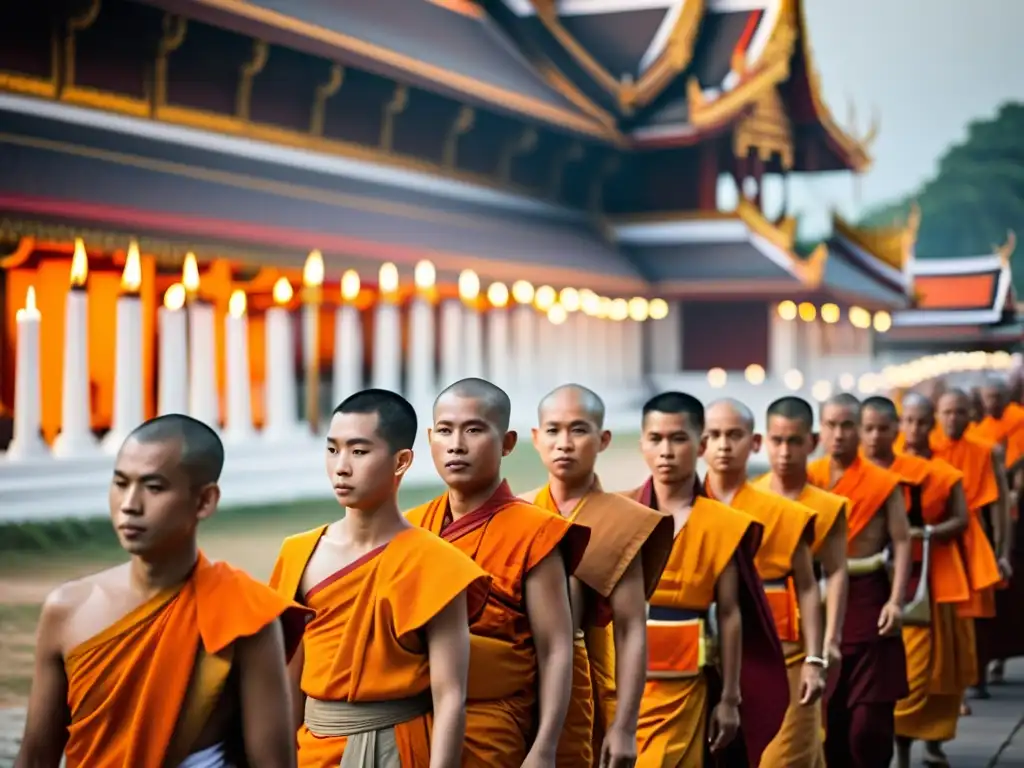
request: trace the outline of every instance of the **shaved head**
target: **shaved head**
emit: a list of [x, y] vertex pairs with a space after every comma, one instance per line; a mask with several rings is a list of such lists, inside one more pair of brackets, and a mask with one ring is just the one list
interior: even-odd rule
[[456, 382], [445, 389], [436, 397], [434, 404], [435, 413], [439, 403], [448, 398], [459, 398], [476, 400], [482, 405], [487, 416], [500, 431], [508, 432], [511, 416], [511, 403], [508, 395], [500, 388], [488, 381], [477, 378], [467, 378]]
[[811, 405], [804, 399], [793, 396], [786, 396], [776, 400], [769, 405], [767, 412], [768, 421], [773, 417], [778, 417], [788, 420], [801, 422], [808, 432], [813, 431], [814, 415]]
[[853, 410], [855, 416], [859, 417], [861, 406], [860, 399], [849, 393], [844, 392], [836, 394], [825, 400], [821, 407], [821, 413], [824, 413], [825, 409], [830, 406], [834, 406], [842, 408], [849, 408]]
[[748, 431], [753, 433], [755, 426], [755, 418], [751, 410], [744, 403], [732, 398], [722, 398], [713, 402], [707, 407], [706, 412], [709, 418], [714, 411], [728, 410], [739, 417]]
[[192, 485], [196, 487], [217, 483], [223, 468], [225, 455], [222, 441], [213, 429], [201, 421], [182, 414], [166, 414], [144, 422], [129, 434], [122, 445], [122, 451], [127, 443], [134, 442], [141, 444], [176, 443], [180, 445], [179, 465], [189, 478]]
[[911, 391], [906, 393], [902, 399], [902, 408], [904, 412], [911, 410], [921, 411], [933, 415], [935, 410], [935, 404], [927, 397], [920, 393]]
[[984, 380], [977, 393], [976, 404], [980, 411], [978, 418], [989, 416], [998, 419], [1002, 417], [1004, 411], [1010, 400], [1010, 391], [1007, 382], [995, 377], [989, 377]]
[[897, 409], [895, 404], [891, 399], [879, 396], [873, 396], [865, 400], [861, 405], [861, 416], [865, 410], [871, 410], [885, 417], [891, 421], [896, 422], [899, 418]]
[[567, 384], [557, 387], [542, 398], [538, 407], [538, 423], [544, 423], [544, 413], [560, 400], [567, 397], [572, 398], [590, 418], [598, 429], [603, 429], [606, 410], [604, 402], [595, 392], [579, 384]]
[[944, 391], [938, 398], [937, 405], [940, 405], [944, 400], [954, 399], [958, 401], [962, 401], [967, 404], [970, 404], [971, 398], [968, 392], [961, 388], [951, 388]]
[[936, 409], [937, 420], [946, 436], [954, 440], [960, 440], [970, 422], [971, 408], [971, 398], [963, 389], [950, 389], [938, 398]]

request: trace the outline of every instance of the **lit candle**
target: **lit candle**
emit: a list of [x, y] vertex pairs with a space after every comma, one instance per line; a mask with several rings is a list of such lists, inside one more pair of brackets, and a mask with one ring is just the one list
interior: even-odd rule
[[230, 297], [227, 314], [225, 319], [227, 407], [227, 426], [224, 437], [230, 442], [243, 442], [251, 438], [254, 434], [252, 419], [248, 327], [246, 308], [246, 293], [241, 290], [234, 290]]
[[463, 336], [465, 363], [465, 377], [482, 378], [484, 374], [483, 351], [483, 338], [482, 317], [479, 309], [480, 281], [474, 270], [466, 269], [461, 272], [458, 281], [458, 288], [461, 299], [465, 307], [463, 323]]
[[274, 306], [266, 311], [266, 399], [264, 435], [274, 440], [294, 438], [298, 433], [297, 398], [295, 375], [294, 329], [291, 314], [287, 306], [293, 297], [293, 289], [286, 277], [280, 277], [273, 287]]
[[375, 387], [401, 393], [401, 340], [400, 315], [398, 302], [399, 277], [397, 268], [391, 263], [385, 263], [379, 269], [379, 294], [374, 323], [374, 338], [373, 379]]
[[144, 420], [142, 371], [143, 354], [142, 331], [142, 309], [139, 294], [142, 277], [138, 244], [133, 241], [129, 245], [121, 280], [121, 293], [116, 302], [115, 371], [112, 427], [104, 438], [103, 447], [107, 452], [116, 453], [129, 433]]
[[436, 384], [435, 359], [435, 324], [433, 299], [436, 277], [436, 271], [431, 261], [423, 260], [416, 265], [414, 276], [417, 292], [410, 309], [409, 372], [409, 390], [410, 400], [418, 412], [429, 407], [435, 394]]
[[184, 286], [178, 282], [168, 288], [164, 296], [163, 305], [159, 311], [158, 408], [158, 414], [187, 413], [188, 407], [187, 316], [183, 309], [187, 295]]
[[511, 357], [509, 320], [507, 307], [509, 300], [509, 291], [504, 283], [496, 282], [489, 285], [486, 296], [491, 308], [488, 314], [487, 333], [488, 339], [487, 348], [488, 364], [487, 373], [490, 381], [501, 387], [506, 389], [510, 386], [509, 363]]
[[320, 312], [322, 300], [322, 286], [324, 279], [324, 262], [320, 250], [312, 250], [308, 256], [303, 271], [304, 300], [303, 313], [303, 341], [304, 349], [306, 418], [313, 434], [319, 433], [320, 335]]
[[182, 283], [187, 294], [188, 328], [188, 409], [189, 415], [215, 429], [219, 428], [219, 408], [216, 379], [215, 314], [213, 305], [203, 300], [199, 295], [200, 279], [196, 257], [189, 252], [184, 259]]
[[26, 293], [25, 307], [16, 311], [17, 342], [16, 353], [13, 438], [5, 455], [12, 460], [21, 460], [48, 456], [48, 450], [40, 434], [41, 422], [40, 366], [40, 324], [41, 316], [37, 308], [34, 287], [30, 286]]
[[332, 379], [333, 385], [333, 401], [338, 405], [346, 398], [362, 388], [364, 355], [362, 322], [359, 308], [354, 304], [360, 295], [361, 286], [358, 272], [350, 269], [343, 274], [340, 287], [342, 303], [335, 311], [335, 336], [334, 363]]
[[96, 442], [91, 430], [90, 385], [88, 365], [88, 296], [87, 291], [88, 261], [84, 243], [79, 237], [76, 242], [71, 266], [70, 289], [66, 297], [65, 312], [64, 359], [62, 385], [62, 417], [61, 430], [54, 444], [54, 454], [62, 457], [87, 455], [93, 451]]

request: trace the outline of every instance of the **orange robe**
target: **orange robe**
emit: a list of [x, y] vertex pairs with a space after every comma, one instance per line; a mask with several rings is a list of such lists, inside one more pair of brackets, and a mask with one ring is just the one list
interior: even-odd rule
[[[614, 669], [614, 640], [611, 627], [611, 615], [607, 600], [627, 568], [639, 554], [641, 560], [646, 598], [650, 598], [657, 585], [673, 545], [673, 523], [670, 517], [617, 494], [605, 493], [595, 481], [595, 488], [582, 499], [567, 517], [572, 522], [587, 526], [591, 532], [590, 540], [575, 574], [586, 588], [587, 611], [582, 628], [574, 639], [573, 692], [558, 749], [556, 765], [568, 768], [581, 768], [593, 764], [600, 741], [595, 737], [596, 709], [601, 708], [601, 734], [613, 720], [616, 701]], [[550, 493], [550, 487], [546, 485], [522, 496], [525, 500], [553, 513], [562, 514]]]
[[534, 731], [537, 700], [537, 661], [524, 600], [524, 584], [529, 572], [560, 545], [570, 574], [575, 571], [587, 545], [589, 530], [515, 497], [504, 481], [489, 501], [480, 508], [452, 522], [447, 493], [406, 513], [412, 523], [443, 537], [472, 558], [492, 579], [492, 587], [482, 614], [471, 623], [471, 651], [463, 760], [463, 768], [497, 768], [521, 766]]
[[751, 515], [764, 529], [761, 545], [754, 559], [755, 568], [763, 583], [778, 635], [785, 651], [790, 695], [784, 721], [778, 733], [762, 754], [760, 765], [766, 768], [781, 766], [808, 768], [822, 764], [824, 758], [821, 737], [821, 709], [817, 706], [801, 706], [799, 702], [800, 679], [805, 656], [801, 642], [799, 607], [792, 572], [792, 559], [801, 540], [811, 544], [814, 534], [814, 511], [804, 505], [745, 484], [735, 494], [729, 506]]
[[280, 617], [284, 624], [288, 655], [295, 650], [309, 612], [223, 562], [210, 562], [201, 552], [195, 568], [185, 584], [161, 592], [104, 630], [70, 650], [64, 658], [71, 719], [65, 753], [67, 768], [157, 768], [178, 764], [188, 756], [219, 699], [232, 666], [234, 643], [241, 638], [252, 636]]
[[[752, 565], [763, 528], [751, 516], [699, 495], [684, 526], [676, 535], [667, 566], [650, 601], [648, 624], [648, 673], [638, 726], [638, 768], [701, 768], [713, 765], [757, 765], [765, 748], [779, 730], [785, 714], [788, 687], [784, 660], [769, 607]], [[706, 624], [720, 574], [731, 561], [738, 570], [743, 631], [743, 655], [741, 665], [741, 735], [714, 764], [706, 753], [708, 714], [718, 698], [719, 679], [707, 650]], [[648, 506], [658, 508], [651, 479], [627, 495]]]
[[[894, 713], [896, 734], [902, 737], [930, 741], [947, 741], [955, 738], [963, 692], [976, 676], [973, 666], [973, 636], [968, 625], [957, 617], [954, 604], [965, 600], [969, 595], [969, 584], [958, 541], [931, 541], [930, 547], [929, 594], [931, 601], [931, 625], [927, 627], [904, 625], [902, 632], [906, 654], [909, 694], [898, 702]], [[963, 474], [939, 459], [928, 460], [907, 454], [898, 454], [890, 469], [901, 476], [907, 489], [907, 507], [911, 526], [916, 528], [941, 523], [946, 519], [949, 495], [963, 479]], [[914, 596], [922, 571], [923, 545], [916, 539], [912, 546], [913, 569], [907, 595]]]
[[[303, 639], [304, 659], [300, 689], [309, 700], [355, 703], [406, 699], [429, 693], [430, 673], [423, 628], [459, 595], [466, 591], [469, 615], [478, 615], [485, 601], [490, 579], [478, 566], [453, 547], [417, 528], [407, 528], [386, 544], [355, 560], [308, 590], [303, 601], [316, 612]], [[283, 597], [297, 597], [303, 572], [328, 526], [323, 526], [285, 539], [269, 582]], [[432, 719], [427, 713], [394, 726], [394, 735], [403, 767], [428, 768]], [[347, 736], [315, 734], [304, 724], [298, 731], [298, 765], [304, 768], [338, 767], [346, 748]]]
[[[848, 765], [852, 768], [873, 768], [890, 763], [893, 752], [893, 711], [896, 701], [907, 696], [906, 660], [901, 636], [879, 637], [877, 623], [882, 608], [888, 601], [891, 590], [888, 574], [881, 564], [859, 574], [851, 561], [847, 607], [841, 649], [843, 657], [838, 679], [827, 703], [826, 761], [830, 765]], [[847, 534], [848, 548], [882, 510], [901, 482], [900, 475], [878, 467], [858, 455], [833, 486], [831, 482], [830, 459], [825, 457], [808, 464], [808, 478], [811, 483], [849, 499]]]

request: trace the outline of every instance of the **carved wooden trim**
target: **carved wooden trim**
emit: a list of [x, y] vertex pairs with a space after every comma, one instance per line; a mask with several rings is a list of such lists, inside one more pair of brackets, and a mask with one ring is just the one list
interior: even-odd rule
[[323, 136], [324, 131], [326, 108], [327, 102], [338, 93], [344, 83], [345, 69], [339, 63], [334, 63], [331, 67], [328, 80], [315, 88], [314, 102], [311, 110], [310, 127], [310, 133], [314, 136]]
[[392, 98], [385, 105], [383, 111], [383, 119], [380, 134], [380, 146], [385, 151], [390, 152], [393, 147], [394, 124], [396, 117], [402, 113], [408, 105], [409, 95], [409, 88], [406, 84], [396, 83]]
[[249, 122], [251, 111], [251, 97], [254, 78], [264, 69], [269, 57], [269, 47], [266, 41], [260, 40], [254, 40], [251, 58], [241, 66], [238, 87], [236, 94], [236, 102], [235, 117], [244, 122]]
[[475, 123], [475, 110], [467, 105], [462, 105], [454, 119], [445, 137], [442, 156], [442, 166], [451, 169], [456, 167], [457, 163], [459, 139], [472, 129]]
[[63, 79], [60, 87], [62, 91], [75, 84], [76, 44], [77, 34], [88, 29], [97, 21], [101, 8], [101, 0], [90, 0], [89, 6], [78, 15], [69, 17], [67, 21], [67, 27], [64, 38], [64, 64]]
[[510, 183], [514, 159], [530, 154], [536, 148], [539, 136], [536, 128], [529, 126], [517, 137], [505, 144], [498, 161], [497, 174], [499, 179], [504, 183]]
[[186, 37], [188, 28], [187, 20], [183, 17], [170, 14], [165, 14], [162, 21], [162, 34], [157, 47], [157, 51], [154, 63], [153, 92], [151, 115], [155, 117], [158, 110], [167, 104], [167, 85], [169, 61], [170, 54], [179, 49]]

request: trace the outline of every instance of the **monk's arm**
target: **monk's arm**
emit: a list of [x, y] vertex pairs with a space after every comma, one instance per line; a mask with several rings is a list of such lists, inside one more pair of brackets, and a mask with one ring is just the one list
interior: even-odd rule
[[462, 592], [427, 624], [426, 629], [430, 675], [430, 683], [433, 706], [433, 722], [429, 768], [458, 768], [461, 764], [465, 725], [465, 715], [470, 649], [470, 637], [466, 593]]
[[995, 513], [992, 517], [993, 534], [997, 557], [1008, 562], [1012, 552], [1012, 538], [1010, 534], [1012, 527], [1010, 492], [1007, 476], [1004, 468], [1005, 454], [1001, 446], [995, 446], [992, 451], [993, 466], [999, 489], [1000, 500], [995, 506]]
[[20, 751], [14, 762], [15, 768], [58, 768], [68, 737], [67, 728], [70, 718], [67, 702], [68, 686], [60, 644], [67, 607], [62, 601], [59, 589], [44, 603], [38, 625], [34, 676], [30, 694], [25, 729]]
[[639, 555], [633, 560], [609, 597], [612, 611], [615, 655], [615, 679], [617, 698], [615, 721], [611, 727], [625, 734], [630, 734], [635, 739], [638, 717], [646, 680], [647, 651], [646, 636], [646, 600], [641, 559]]
[[304, 721], [305, 695], [301, 688], [301, 682], [304, 666], [304, 644], [301, 640], [292, 658], [288, 664], [288, 673], [291, 692], [291, 700], [294, 727], [297, 734]]
[[798, 545], [792, 557], [792, 566], [794, 586], [797, 594], [806, 654], [810, 656], [821, 657], [823, 645], [820, 607], [821, 603], [820, 587], [814, 575], [813, 558], [811, 549], [807, 542], [802, 540]]
[[553, 760], [568, 708], [571, 693], [573, 646], [573, 633], [566, 567], [560, 551], [555, 550], [541, 561], [527, 574], [524, 587], [526, 611], [537, 654], [539, 701], [539, 715], [538, 730], [529, 755], [541, 762]]
[[847, 529], [845, 509], [837, 515], [831, 528], [824, 538], [818, 553], [818, 557], [826, 576], [826, 621], [824, 643], [826, 652], [838, 647], [842, 640], [849, 579], [847, 567]]
[[741, 703], [740, 684], [740, 677], [742, 658], [742, 618], [739, 601], [739, 571], [733, 558], [723, 570], [717, 581], [715, 591], [722, 671], [722, 689], [721, 702], [737, 707]]
[[254, 635], [238, 640], [236, 649], [241, 695], [243, 742], [248, 765], [252, 768], [296, 768], [296, 749], [289, 675], [286, 668], [286, 656], [283, 631], [280, 621], [273, 621]]
[[910, 529], [904, 496], [901, 489], [896, 488], [886, 503], [886, 519], [889, 538], [892, 544], [893, 562], [893, 575], [889, 603], [902, 608], [905, 602], [905, 596], [910, 574], [911, 556]]
[[945, 540], [956, 538], [966, 529], [968, 522], [968, 512], [966, 498], [961, 481], [957, 481], [951, 490], [946, 502], [946, 516], [943, 521], [931, 527], [931, 537], [937, 540]]

